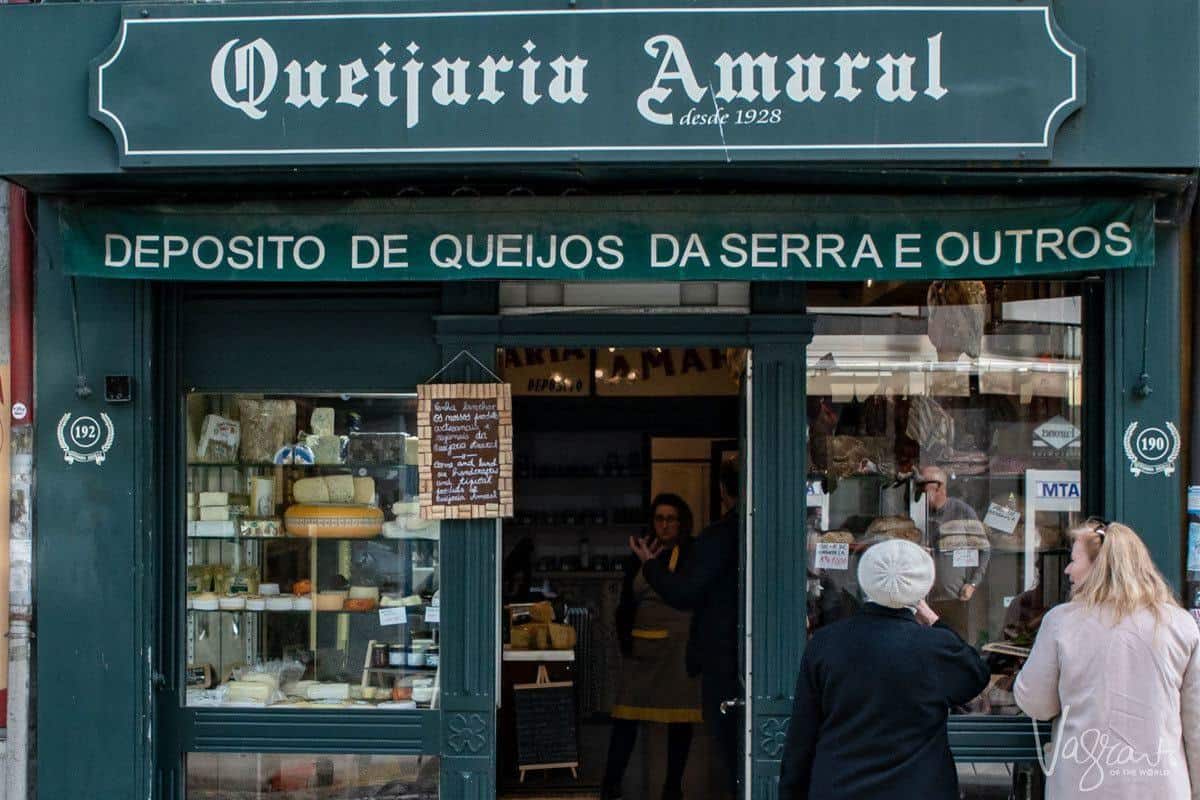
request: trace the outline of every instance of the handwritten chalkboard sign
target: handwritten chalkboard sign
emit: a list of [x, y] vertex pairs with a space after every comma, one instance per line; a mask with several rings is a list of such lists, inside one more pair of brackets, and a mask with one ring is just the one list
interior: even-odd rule
[[514, 684], [514, 693], [517, 748], [517, 764], [522, 783], [528, 770], [569, 769], [576, 778], [579, 764], [574, 682], [549, 682], [544, 665], [539, 669], [537, 683]]
[[426, 384], [418, 387], [419, 487], [421, 517], [425, 519], [462, 519], [511, 517], [513, 513], [511, 387], [507, 384]]

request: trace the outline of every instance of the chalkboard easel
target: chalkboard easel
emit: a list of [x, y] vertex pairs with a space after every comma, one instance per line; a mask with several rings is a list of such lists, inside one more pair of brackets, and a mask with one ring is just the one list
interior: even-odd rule
[[578, 779], [579, 766], [575, 712], [574, 681], [551, 682], [545, 665], [539, 665], [535, 683], [514, 684], [518, 755], [519, 781], [524, 783], [527, 772], [535, 770], [570, 769], [573, 778]]

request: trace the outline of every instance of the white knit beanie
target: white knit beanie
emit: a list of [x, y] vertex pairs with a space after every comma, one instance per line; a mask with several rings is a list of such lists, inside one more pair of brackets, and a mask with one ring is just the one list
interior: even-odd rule
[[858, 569], [859, 585], [869, 601], [886, 607], [914, 609], [929, 593], [934, 579], [934, 563], [932, 557], [918, 545], [906, 540], [892, 539], [871, 546], [862, 556]]

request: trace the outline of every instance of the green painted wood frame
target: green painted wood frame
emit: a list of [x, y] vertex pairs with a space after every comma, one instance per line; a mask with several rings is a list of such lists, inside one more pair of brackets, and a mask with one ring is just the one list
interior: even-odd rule
[[[157, 502], [180, 487], [164, 483], [176, 430], [178, 393], [157, 388], [189, 386], [178, 344], [182, 308], [167, 290], [148, 284], [78, 281], [80, 338], [88, 357], [80, 370], [73, 362], [71, 283], [50, 259], [58, 232], [50, 223], [40, 230], [37, 308], [37, 395], [42, 418], [35, 441], [38, 472], [35, 596], [38, 611], [37, 678], [40, 687], [89, 684], [94, 692], [42, 692], [37, 708], [39, 790], [48, 796], [155, 796], [175, 799], [182, 794], [179, 754], [186, 750], [381, 751], [374, 723], [365, 719], [351, 730], [323, 724], [320, 715], [280, 711], [261, 716], [217, 709], [182, 718], [175, 695], [178, 665], [160, 657], [178, 639], [171, 627], [179, 609], [159, 603], [161, 588], [174, 582], [165, 520], [175, 511]], [[426, 378], [453, 351], [467, 346], [483, 360], [501, 345], [729, 343], [754, 348], [756, 369], [752, 402], [753, 504], [752, 623], [755, 672], [751, 685], [753, 798], [772, 798], [793, 675], [803, 644], [803, 551], [780, 533], [804, 522], [796, 500], [785, 496], [787, 470], [803, 475], [804, 344], [807, 332], [794, 313], [804, 288], [755, 290], [755, 315], [586, 316], [495, 317], [494, 286], [465, 287], [440, 311], [387, 316], [406, 341], [410, 383]], [[1179, 420], [1179, 226], [1159, 227], [1157, 268], [1148, 275], [1106, 276], [1085, 287], [1086, 505], [1131, 522], [1144, 533], [1160, 566], [1173, 582], [1179, 579], [1182, 473], [1152, 478], [1129, 473], [1123, 451], [1123, 431], [1130, 421]], [[480, 523], [461, 523], [446, 533], [442, 560], [447, 582], [463, 588], [446, 594], [444, 627], [462, 632], [445, 651], [446, 703], [440, 716], [390, 717], [386, 748], [393, 753], [441, 753], [445, 798], [484, 798], [494, 794], [495, 533]], [[972, 761], [1030, 760], [1035, 754], [1027, 720], [964, 718], [949, 723], [956, 757]], [[121, 437], [103, 469], [63, 464], [52, 425], [60, 413], [110, 412]], [[98, 387], [106, 373], [135, 376], [135, 402], [115, 408], [75, 393], [78, 372]], [[330, 306], [329, 298], [309, 296], [268, 314], [225, 317], [234, 328], [272, 324]], [[267, 363], [258, 378], [272, 390], [308, 389], [285, 364]], [[1135, 392], [1146, 341], [1146, 365], [1155, 391], [1147, 397]], [[341, 362], [327, 366], [344, 387], [364, 379]], [[388, 300], [374, 293], [334, 307], [359, 310]], [[210, 366], [220, 352], [210, 343], [194, 353]], [[107, 730], [112, 734], [81, 741], [78, 730]], [[224, 377], [208, 388], [238, 388]], [[85, 660], [64, 658], [65, 653], [87, 653]], [[41, 219], [54, 217], [44, 200]]]

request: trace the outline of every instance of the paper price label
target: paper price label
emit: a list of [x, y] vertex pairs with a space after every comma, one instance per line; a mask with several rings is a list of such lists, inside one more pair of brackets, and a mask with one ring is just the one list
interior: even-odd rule
[[953, 551], [953, 567], [975, 567], [979, 566], [979, 551], [976, 549], [957, 549]]
[[399, 607], [381, 608], [379, 611], [379, 621], [380, 625], [402, 625], [407, 624], [407, 612], [405, 607], [401, 606]]
[[849, 566], [849, 543], [818, 543], [816, 551], [816, 569], [847, 570]]
[[427, 623], [440, 623], [440, 605], [433, 605], [426, 607], [423, 620]]
[[1020, 520], [1022, 513], [1018, 510], [1009, 508], [993, 503], [989, 505], [983, 524], [989, 527], [1007, 534], [1012, 534]]

